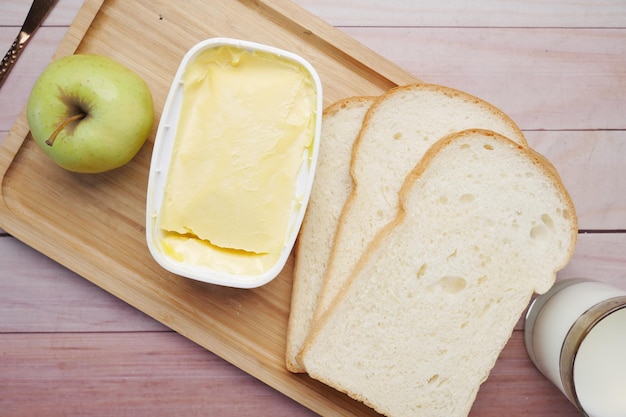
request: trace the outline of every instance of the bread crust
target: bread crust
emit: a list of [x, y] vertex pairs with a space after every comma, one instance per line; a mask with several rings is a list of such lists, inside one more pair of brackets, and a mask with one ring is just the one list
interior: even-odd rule
[[[330, 242], [321, 241], [311, 242], [305, 236], [314, 232], [311, 229], [321, 226], [314, 223], [320, 219], [312, 220], [319, 213], [314, 213], [315, 205], [310, 203], [310, 208], [305, 215], [300, 234], [295, 246], [295, 260], [290, 314], [288, 323], [286, 353], [286, 366], [289, 371], [296, 373], [306, 372], [304, 368], [297, 360], [297, 354], [300, 350], [313, 319], [313, 314], [318, 295], [321, 289], [322, 277], [307, 268], [307, 256], [321, 256], [318, 262], [327, 262], [323, 255], [318, 255], [329, 250]], [[362, 109], [369, 108], [375, 98], [371, 96], [353, 96], [333, 103], [324, 109], [322, 117], [326, 120], [335, 117], [340, 117], [343, 112], [347, 112], [353, 109]], [[359, 131], [355, 131], [353, 137], [341, 138], [351, 147]], [[321, 147], [332, 146], [324, 144], [330, 138], [326, 135], [321, 138]], [[316, 199], [321, 197], [314, 192], [310, 199]], [[335, 228], [336, 224], [320, 225], [329, 228]], [[339, 158], [344, 155], [338, 154], [331, 156]]]
[[[422, 159], [407, 176], [399, 193], [400, 206], [396, 218], [391, 222], [386, 224], [368, 244], [367, 248], [341, 289], [338, 295], [334, 298], [327, 311], [317, 317], [301, 352], [298, 356], [301, 360], [302, 353], [308, 346], [336, 308], [341, 301], [352, 282], [368, 260], [368, 256], [376, 249], [389, 233], [403, 221], [406, 215], [406, 196], [415, 182], [417, 182], [432, 161], [442, 149], [463, 137], [475, 133], [480, 133], [508, 143], [533, 160], [537, 166], [544, 170], [546, 176], [550, 177], [556, 189], [565, 196], [564, 201], [572, 215], [571, 238], [566, 259], [562, 264], [556, 267], [554, 273], [566, 266], [569, 260], [573, 255], [577, 241], [578, 233], [578, 221], [574, 204], [568, 191], [564, 185], [557, 170], [549, 160], [531, 148], [522, 146], [515, 142], [495, 132], [483, 129], [468, 129], [468, 130], [451, 134], [441, 139], [431, 146]], [[541, 294], [549, 290], [551, 285], [547, 288], [537, 288], [536, 294]]]
[[[377, 111], [389, 101], [403, 94], [409, 94], [416, 91], [427, 93], [431, 92], [471, 103], [486, 112], [492, 114], [513, 132], [509, 137], [522, 146], [529, 147], [526, 139], [518, 125], [507, 115], [501, 110], [493, 105], [470, 94], [449, 87], [433, 84], [419, 82], [412, 84], [399, 86], [391, 89], [379, 96], [374, 102], [366, 114], [363, 122], [363, 126], [353, 146], [350, 167], [350, 171], [354, 185], [341, 213], [332, 246], [333, 247], [326, 270], [314, 317], [314, 320], [319, 320], [331, 303], [336, 294], [338, 288], [336, 283], [346, 279], [346, 275], [342, 277], [335, 270], [340, 262], [336, 259], [342, 255], [341, 239], [345, 232], [344, 227], [353, 209], [354, 203], [358, 196], [360, 187], [366, 187], [370, 184], [361, 184], [358, 174], [355, 170], [355, 166], [360, 157], [361, 145], [368, 130], [373, 125]], [[434, 138], [433, 143], [440, 138]]]
[[[308, 361], [307, 357], [312, 347], [322, 335], [324, 329], [337, 313], [345, 299], [350, 296], [351, 288], [376, 252], [390, 235], [403, 226], [410, 208], [410, 194], [434, 161], [445, 149], [470, 137], [481, 136], [513, 149], [518, 155], [531, 163], [553, 187], [569, 215], [564, 217], [569, 227], [567, 239], [563, 236], [566, 245], [562, 258], [562, 262], [554, 266], [554, 270], [544, 271], [553, 278], [544, 282], [534, 278], [531, 287], [537, 292], [547, 291], [554, 281], [556, 271], [564, 267], [573, 254], [577, 239], [578, 223], [573, 202], [553, 165], [545, 158], [533, 150], [494, 132], [480, 129], [471, 129], [452, 134], [439, 140], [426, 152], [421, 160], [407, 176], [399, 193], [400, 207], [395, 219], [383, 227], [374, 239], [370, 241], [364, 254], [360, 259], [347, 280], [327, 310], [314, 324], [300, 354], [300, 360], [306, 365]], [[361, 394], [346, 388], [330, 377], [332, 370], [329, 374], [313, 372], [311, 376], [365, 403], [383, 414], [389, 415], [390, 411], [383, 406]], [[479, 388], [476, 386], [469, 398], [469, 404], [461, 404], [461, 409], [469, 409]], [[487, 377], [497, 358], [497, 354], [493, 354], [489, 365], [481, 382]], [[507, 342], [508, 338], [499, 340], [499, 345], [491, 348], [499, 352]], [[531, 294], [523, 294], [519, 299], [528, 300]], [[526, 307], [518, 301], [517, 309], [522, 310]], [[509, 338], [514, 326], [514, 321], [508, 330]], [[451, 413], [448, 415], [464, 415]]]
[[[304, 219], [301, 234], [295, 246], [295, 262], [290, 315], [288, 325], [286, 365], [291, 372], [308, 372], [310, 376], [340, 391], [385, 415], [413, 415], [414, 411], [405, 413], [394, 410], [395, 405], [380, 401], [380, 396], [378, 392], [372, 397], [361, 390], [358, 385], [345, 385], [337, 378], [334, 368], [351, 362], [358, 353], [339, 353], [336, 362], [326, 363], [328, 353], [353, 348], [365, 353], [364, 362], [374, 356], [378, 349], [367, 351], [373, 347], [368, 345], [369, 336], [364, 339], [358, 338], [359, 342], [352, 342], [349, 332], [345, 333], [345, 340], [342, 339], [344, 332], [337, 332], [344, 324], [344, 320], [354, 324], [355, 317], [380, 318], [377, 309], [386, 312], [387, 307], [394, 308], [396, 290], [404, 291], [404, 287], [394, 287], [394, 293], [382, 296], [383, 302], [378, 301], [381, 297], [368, 286], [381, 281], [369, 276], [381, 267], [385, 270], [407, 271], [394, 265], [413, 262], [410, 256], [401, 259], [391, 248], [397, 248], [389, 242], [395, 242], [402, 237], [406, 237], [404, 229], [408, 223], [414, 226], [416, 221], [424, 223], [429, 221], [429, 215], [421, 216], [414, 207], [432, 208], [435, 204], [423, 205], [420, 200], [426, 200], [428, 196], [420, 187], [427, 183], [428, 179], [441, 188], [449, 189], [445, 182], [440, 183], [440, 177], [432, 172], [445, 174], [448, 172], [447, 165], [441, 163], [447, 159], [437, 159], [442, 155], [448, 155], [463, 144], [466, 140], [470, 143], [479, 144], [481, 140], [494, 145], [498, 149], [504, 149], [511, 159], [523, 162], [522, 166], [527, 167], [531, 175], [538, 175], [540, 183], [552, 193], [552, 201], [558, 201], [558, 213], [562, 218], [556, 219], [560, 236], [558, 252], [553, 246], [548, 247], [553, 255], [545, 255], [541, 252], [534, 258], [540, 263], [542, 258], [547, 259], [546, 263], [541, 263], [531, 269], [536, 275], [513, 274], [522, 283], [503, 287], [508, 291], [500, 297], [508, 304], [501, 306], [498, 300], [496, 312], [507, 312], [503, 317], [499, 315], [487, 319], [487, 323], [492, 323], [493, 319], [504, 320], [505, 324], [498, 323], [496, 332], [487, 335], [492, 344], [488, 346], [480, 346], [482, 357], [473, 368], [470, 387], [461, 390], [461, 399], [440, 403], [436, 406], [444, 409], [444, 413], [439, 415], [449, 417], [466, 415], [478, 391], [480, 385], [488, 376], [500, 352], [504, 347], [514, 328], [514, 324], [530, 299], [533, 292], [542, 293], [548, 290], [553, 284], [557, 271], [564, 267], [572, 256], [577, 240], [578, 224], [574, 204], [557, 171], [550, 161], [529, 147], [520, 128], [504, 112], [492, 105], [472, 95], [450, 88], [433, 84], [415, 83], [394, 88], [377, 97], [366, 96], [350, 97], [333, 103], [324, 110], [322, 117], [329, 118], [340, 115], [342, 111], [353, 106], [367, 106], [360, 125], [355, 131], [352, 138], [343, 138], [352, 142], [342, 181], [347, 181], [346, 174], [352, 183], [341, 209], [336, 214], [336, 224], [333, 225], [334, 231], [329, 243], [325, 240], [316, 243], [325, 247], [329, 251], [320, 257], [319, 262], [325, 262], [323, 275], [312, 274], [305, 261], [311, 250], [312, 242], [306, 243], [302, 236], [315, 236], [306, 231], [317, 226], [311, 215], [307, 214]], [[346, 225], [350, 218], [350, 214], [355, 207], [365, 208], [362, 201], [358, 203], [359, 193], [365, 187], [373, 187], [360, 172], [368, 159], [364, 154], [371, 132], [375, 132], [378, 123], [377, 119], [379, 111], [390, 111], [385, 106], [399, 106], [395, 99], [404, 95], [418, 94], [418, 92], [444, 96], [449, 99], [451, 104], [462, 102], [468, 114], [461, 114], [471, 119], [471, 112], [466, 109], [472, 106], [478, 109], [480, 114], [489, 114], [493, 117], [479, 120], [498, 120], [494, 124], [509, 132], [510, 136], [494, 131], [484, 126], [474, 126], [471, 121], [468, 127], [453, 129], [449, 132], [430, 139], [428, 146], [419, 154], [412, 155], [407, 159], [413, 161], [411, 166], [402, 168], [400, 182], [393, 198], [397, 200], [397, 207], [389, 212], [393, 215], [383, 223], [377, 225], [372, 236], [364, 234], [366, 243], [355, 263], [341, 280], [335, 281], [332, 274], [332, 269], [337, 261], [337, 255], [341, 249], [340, 237], [350, 228]], [[437, 227], [424, 229], [419, 227], [408, 229], [415, 232], [409, 241], [421, 247], [420, 256], [431, 265], [425, 254], [432, 254], [431, 249], [425, 250], [426, 239], [436, 242], [441, 239], [437, 233], [419, 233], [426, 231], [438, 231]], [[465, 279], [454, 276], [447, 277], [445, 272], [428, 272], [429, 280], [439, 273], [443, 275], [443, 285], [435, 288], [439, 291], [457, 291], [456, 285], [464, 291], [463, 285], [473, 285], [471, 292], [476, 290], [477, 280], [473, 281], [469, 280], [470, 284], [465, 284]], [[367, 332], [373, 331], [373, 343], [378, 347], [397, 339], [379, 333], [370, 327], [387, 326], [394, 323], [387, 323], [383, 321], [376, 323], [366, 323], [357, 328]], [[383, 361], [393, 360], [392, 367], [403, 373], [412, 372], [411, 367], [402, 355], [386, 355]], [[446, 255], [456, 257], [456, 248], [453, 254], [438, 253], [438, 259], [433, 261], [434, 271], [447, 265], [443, 260]], [[369, 298], [362, 300], [375, 311], [363, 310], [363, 305], [360, 301], [355, 304], [355, 294], [370, 294]], [[487, 253], [487, 258], [496, 257], [501, 249], [493, 242], [485, 247], [497, 248]], [[441, 361], [418, 350], [410, 355], [424, 355], [428, 363], [437, 363]], [[423, 293], [416, 295], [416, 298], [429, 305], [436, 302]], [[401, 158], [405, 155], [396, 153], [398, 149], [391, 146], [391, 158]], [[418, 309], [410, 313], [424, 320], [428, 319], [417, 313], [425, 311]], [[377, 384], [375, 391], [385, 389], [387, 382]], [[385, 143], [375, 150], [383, 153], [388, 150]], [[469, 253], [468, 247], [463, 247], [463, 253], [468, 258], [474, 259]], [[505, 174], [510, 174], [508, 165], [498, 171]], [[483, 311], [489, 311], [490, 305], [483, 306], [479, 303], [469, 302], [483, 307]], [[483, 194], [492, 196], [490, 201], [500, 199], [498, 194]], [[489, 293], [493, 297], [494, 284], [489, 284]], [[355, 378], [360, 383], [365, 379], [361, 373]], [[459, 274], [471, 274], [465, 269], [458, 269]], [[524, 250], [530, 245], [523, 245], [522, 256], [529, 256]], [[418, 265], [410, 264], [409, 270], [414, 272]], [[375, 286], [376, 291], [385, 290], [384, 285]], [[442, 326], [450, 325], [448, 319], [441, 321]], [[406, 352], [407, 346], [399, 347], [399, 352]], [[465, 184], [464, 177], [453, 177]], [[414, 397], [419, 394], [415, 392], [403, 398]], [[527, 228], [530, 220], [525, 217], [524, 224]], [[480, 224], [484, 225], [491, 218], [483, 219]], [[534, 180], [527, 180], [526, 184], [534, 185]], [[429, 169], [440, 169], [444, 166], [443, 171], [429, 171]], [[396, 113], [392, 111], [393, 117], [398, 117], [401, 112]], [[444, 228], [448, 227], [448, 221], [442, 223]], [[416, 328], [424, 329], [418, 321]], [[517, 199], [521, 204], [525, 204], [524, 199]], [[402, 306], [407, 307], [406, 296]], [[435, 380], [440, 376], [436, 374], [431, 377]], [[484, 345], [483, 338], [476, 339]], [[390, 136], [393, 132], [381, 132]], [[553, 240], [548, 240], [550, 245], [554, 245]], [[421, 287], [411, 287], [412, 292], [416, 289]], [[411, 385], [403, 381], [401, 385]], [[421, 268], [417, 273], [419, 280]], [[531, 240], [535, 239], [530, 231]], [[544, 205], [542, 201], [535, 205]], [[378, 265], [381, 259], [387, 259]], [[383, 332], [392, 332], [389, 328]], [[476, 188], [476, 190], [483, 190], [486, 188]], [[374, 178], [374, 186], [378, 185]], [[499, 228], [503, 224], [500, 219]], [[546, 226], [550, 226], [550, 218]], [[430, 369], [427, 364], [426, 373]], [[457, 124], [453, 126], [460, 126], [464, 123]], [[485, 152], [481, 149], [480, 156]], [[488, 240], [495, 236], [489, 235]], [[531, 188], [532, 195], [535, 188]], [[306, 305], [307, 311], [302, 309]], [[324, 366], [319, 370], [320, 364]], [[427, 212], [433, 211], [427, 208]], [[541, 235], [538, 240], [542, 241]], [[396, 352], [395, 348], [390, 350]]]

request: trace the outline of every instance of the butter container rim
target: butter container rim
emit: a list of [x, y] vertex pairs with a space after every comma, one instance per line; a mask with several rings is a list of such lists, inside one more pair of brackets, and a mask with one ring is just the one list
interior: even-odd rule
[[[285, 266], [295, 244], [311, 194], [319, 152], [323, 106], [322, 84], [318, 73], [308, 61], [295, 53], [272, 46], [245, 40], [221, 37], [205, 39], [193, 46], [183, 57], [175, 75], [166, 99], [155, 137], [151, 159], [147, 190], [146, 211], [146, 239], [150, 254], [159, 265], [166, 270], [180, 276], [207, 283], [236, 288], [255, 288], [267, 284], [277, 277]], [[303, 164], [300, 170], [295, 198], [301, 203], [292, 211], [286, 238], [279, 258], [269, 270], [257, 275], [243, 275], [230, 273], [178, 261], [166, 254], [159, 241], [159, 237], [162, 232], [158, 225], [159, 212], [161, 205], [175, 138], [176, 127], [182, 99], [182, 79], [185, 69], [196, 56], [207, 49], [220, 47], [230, 46], [245, 50], [265, 52], [297, 63], [307, 70], [314, 82], [316, 91], [315, 129], [311, 154], [307, 164]]]

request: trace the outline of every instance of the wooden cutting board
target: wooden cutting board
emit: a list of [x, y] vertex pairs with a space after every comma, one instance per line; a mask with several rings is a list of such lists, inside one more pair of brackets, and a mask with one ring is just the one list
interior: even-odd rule
[[[230, 289], [197, 282], [173, 275], [160, 268], [150, 256], [145, 241], [145, 199], [150, 159], [158, 118], [147, 143], [131, 163], [115, 171], [96, 175], [73, 174], [58, 168], [39, 150], [30, 136], [26, 118], [23, 111], [0, 150], [0, 226], [19, 239], [171, 328], [318, 413], [325, 415], [377, 415], [373, 411], [307, 376], [290, 374], [284, 366], [285, 341], [292, 284], [293, 255], [278, 278], [266, 286], [252, 290]], [[396, 85], [416, 82], [414, 77], [326, 23], [286, 0], [221, 0], [217, 1], [193, 0], [174, 2], [167, 0], [87, 0], [57, 50], [55, 58], [74, 53], [96, 53], [110, 56], [133, 69], [147, 81], [154, 95], [156, 113], [159, 118], [172, 79], [185, 52], [196, 43], [207, 38], [224, 36], [260, 42], [296, 52], [309, 61], [319, 73], [322, 80], [325, 105], [349, 96], [378, 94]]]

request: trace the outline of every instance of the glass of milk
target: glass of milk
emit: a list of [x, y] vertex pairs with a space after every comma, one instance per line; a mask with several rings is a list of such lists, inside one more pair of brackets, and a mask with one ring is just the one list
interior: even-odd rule
[[525, 345], [531, 359], [540, 372], [559, 388], [585, 417], [626, 417], [626, 290], [593, 280], [577, 278], [558, 281], [551, 290], [535, 299], [528, 309], [525, 324]]

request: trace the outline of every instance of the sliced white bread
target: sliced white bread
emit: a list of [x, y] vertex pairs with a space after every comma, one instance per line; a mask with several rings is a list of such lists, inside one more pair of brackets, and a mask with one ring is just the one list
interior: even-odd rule
[[400, 193], [401, 209], [395, 220], [382, 229], [370, 245], [327, 313], [314, 326], [302, 352], [301, 360], [311, 376], [365, 403], [387, 416], [455, 417], [468, 415], [480, 385], [485, 380], [534, 292], [543, 293], [553, 285], [556, 272], [571, 258], [577, 235], [577, 221], [573, 205], [556, 172], [549, 162], [533, 151], [492, 132], [471, 130], [439, 140], [409, 175]]
[[354, 180], [354, 187], [343, 209], [315, 314], [316, 320], [325, 312], [363, 253], [367, 245], [383, 226], [396, 217], [398, 210], [398, 193], [406, 176], [436, 141], [451, 133], [473, 128], [488, 129], [499, 133], [522, 145], [527, 146], [526, 140], [517, 125], [505, 113], [486, 102], [468, 94], [443, 86], [424, 84], [397, 87], [380, 96], [367, 113], [360, 135], [353, 149], [351, 172]]
[[374, 101], [374, 97], [352, 97], [337, 102], [327, 107], [323, 114], [320, 148], [315, 180], [304, 221], [297, 241], [290, 314], [287, 333], [286, 366], [291, 372], [304, 372], [303, 368], [297, 361], [297, 356], [310, 329], [330, 252], [339, 216], [353, 185], [349, 170], [352, 148], [361, 128], [365, 113]]

